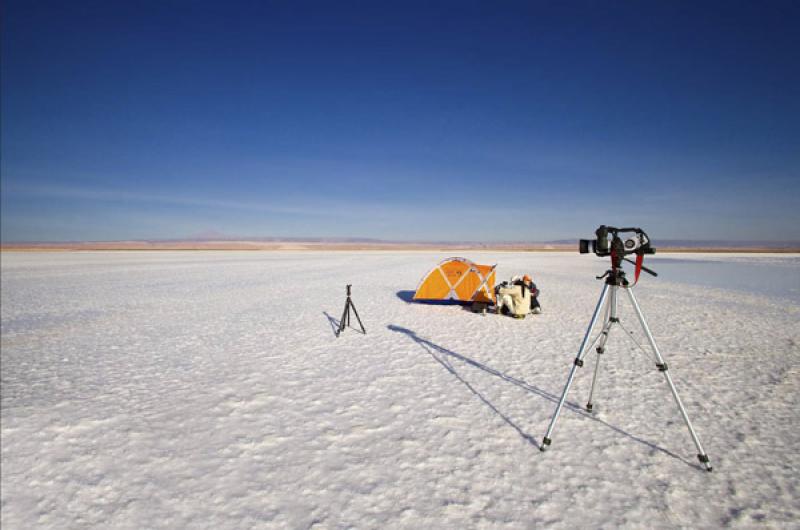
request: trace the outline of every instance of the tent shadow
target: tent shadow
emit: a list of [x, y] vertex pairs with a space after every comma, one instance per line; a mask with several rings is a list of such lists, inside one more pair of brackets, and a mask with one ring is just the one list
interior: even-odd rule
[[415, 291], [409, 290], [401, 290], [396, 292], [396, 296], [404, 302], [409, 303], [428, 305], [440, 305], [445, 306], [460, 305], [464, 305], [464, 302], [453, 300], [414, 300]]
[[412, 303], [413, 301], [413, 297], [415, 293], [415, 291], [407, 290], [396, 291], [398, 292], [396, 294], [398, 298], [407, 303]]
[[[413, 331], [403, 327], [389, 324], [387, 328], [392, 331], [406, 334], [418, 344], [488, 406], [519, 433], [527, 441], [541, 450], [541, 445], [528, 434], [523, 431], [499, 410], [464, 379], [456, 371], [445, 359], [451, 357], [518, 386], [555, 404], [559, 401], [560, 397], [545, 391], [524, 381], [505, 374], [497, 370], [472, 359], [447, 349], [419, 336]], [[587, 412], [579, 404], [565, 400], [564, 407], [584, 417], [597, 422], [609, 428], [615, 432], [682, 462], [691, 467], [702, 470], [703, 468], [654, 443], [629, 433]], [[444, 358], [434, 353], [442, 354]]]

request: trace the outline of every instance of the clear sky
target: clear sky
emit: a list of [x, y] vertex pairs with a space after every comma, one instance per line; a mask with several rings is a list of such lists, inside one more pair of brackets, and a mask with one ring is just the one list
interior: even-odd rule
[[800, 240], [800, 1], [720, 2], [633, 1], [484, 3], [193, 1], [113, 2], [5, 0], [2, 21], [2, 237], [4, 241], [104, 240], [178, 238], [213, 232], [237, 236], [362, 237], [403, 240], [531, 241], [591, 236], [597, 224], [640, 225], [657, 239]]

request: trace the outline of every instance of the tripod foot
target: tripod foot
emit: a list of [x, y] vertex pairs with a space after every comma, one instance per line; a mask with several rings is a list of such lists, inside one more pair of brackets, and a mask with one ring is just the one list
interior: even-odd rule
[[710, 464], [708, 456], [704, 454], [698, 454], [698, 460], [702, 463], [703, 463], [705, 467], [708, 472], [711, 472], [713, 468]]
[[586, 409], [588, 412], [592, 412], [593, 407], [592, 403], [587, 403], [586, 405]]
[[551, 439], [547, 437], [544, 437], [542, 443], [540, 447], [540, 451], [545, 451], [548, 445], [549, 446], [551, 443]]

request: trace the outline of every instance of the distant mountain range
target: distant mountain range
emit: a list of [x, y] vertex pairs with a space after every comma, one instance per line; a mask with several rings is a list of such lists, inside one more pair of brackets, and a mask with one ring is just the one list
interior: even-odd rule
[[[16, 242], [1, 242], [4, 250], [360, 250], [395, 250], [412, 249], [431, 250], [440, 249], [445, 250], [468, 249], [527, 250], [536, 251], [577, 250], [578, 238], [543, 241], [509, 241], [487, 242], [465, 241], [402, 241], [355, 237], [250, 237], [232, 236], [216, 233], [203, 233], [180, 239], [136, 240], [116, 241]], [[800, 241], [770, 241], [682, 240], [667, 239], [652, 242], [658, 251], [725, 251], [800, 252]]]

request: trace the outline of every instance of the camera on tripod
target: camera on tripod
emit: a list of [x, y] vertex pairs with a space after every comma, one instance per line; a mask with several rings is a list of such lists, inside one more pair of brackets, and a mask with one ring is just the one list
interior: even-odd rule
[[650, 244], [650, 240], [646, 233], [640, 228], [619, 228], [602, 225], [595, 231], [596, 239], [592, 240], [579, 239], [579, 252], [583, 254], [592, 252], [601, 257], [610, 256], [613, 250], [620, 259], [624, 256], [630, 254], [655, 254], [655, 249]]
[[[588, 328], [573, 363], [566, 383], [540, 447], [543, 452], [552, 442], [551, 436], [562, 408], [565, 403], [577, 369], [584, 365], [584, 358], [596, 343], [597, 357], [586, 409], [590, 413], [593, 409], [592, 401], [598, 376], [601, 355], [605, 353], [606, 342], [613, 325], [622, 327], [618, 313], [618, 297], [620, 290], [627, 295], [650, 345], [656, 361], [655, 366], [664, 376], [689, 432], [698, 451], [698, 458], [708, 471], [713, 470], [708, 457], [700, 442], [677, 392], [666, 363], [660, 353], [633, 291], [642, 270], [656, 277], [656, 272], [644, 267], [643, 263], [645, 254], [655, 254], [655, 249], [651, 246], [649, 236], [639, 228], [619, 228], [602, 225], [595, 231], [596, 240], [579, 240], [579, 252], [583, 254], [593, 252], [598, 256], [610, 256], [611, 268], [595, 279], [604, 280], [603, 289]], [[635, 264], [635, 276], [632, 284], [627, 280], [625, 271], [621, 267], [623, 261]], [[589, 344], [590, 337], [601, 314], [605, 314], [600, 334]], [[624, 256], [636, 254], [635, 262]], [[638, 342], [633, 341], [642, 349]]]

